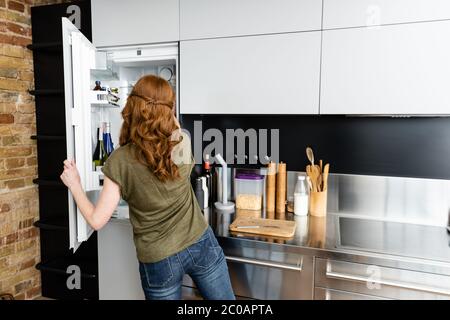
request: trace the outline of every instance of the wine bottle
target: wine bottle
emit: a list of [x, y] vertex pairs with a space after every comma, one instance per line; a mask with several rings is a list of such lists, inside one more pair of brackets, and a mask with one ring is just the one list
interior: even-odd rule
[[97, 138], [96, 144], [95, 151], [94, 149], [92, 160], [93, 158], [93, 170], [96, 170], [96, 164], [95, 162], [98, 158], [99, 160], [100, 150], [100, 144], [97, 142], [99, 142], [100, 132], [100, 127], [97, 127], [96, 140]]
[[96, 147], [93, 156], [94, 170], [98, 171], [104, 164], [108, 157], [108, 155], [105, 151], [105, 149], [103, 139], [103, 125], [100, 125], [100, 126], [97, 131], [97, 134], [98, 138]]
[[109, 156], [114, 150], [114, 148], [111, 136], [110, 129], [110, 123], [108, 122], [105, 123], [104, 141], [104, 145], [106, 153]]

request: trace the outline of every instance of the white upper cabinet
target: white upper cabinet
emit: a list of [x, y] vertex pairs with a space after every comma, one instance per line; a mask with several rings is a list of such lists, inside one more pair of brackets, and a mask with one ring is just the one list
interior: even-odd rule
[[324, 29], [380, 25], [411, 22], [450, 19], [450, 0], [324, 0], [323, 9], [323, 25]]
[[320, 31], [271, 35], [201, 40], [185, 41], [180, 42], [180, 112], [196, 114], [318, 114], [319, 94], [320, 59], [320, 44], [321, 36]]
[[98, 47], [116, 46], [123, 45], [132, 45], [169, 42], [179, 40], [179, 0], [134, 0], [130, 1], [114, 0], [91, 0], [92, 22], [92, 30], [93, 44]]
[[449, 87], [450, 65], [450, 21], [431, 22], [391, 25], [368, 28], [356, 28], [323, 31], [322, 68], [320, 110], [321, 114], [437, 114], [450, 114], [450, 92]]
[[320, 30], [321, 26], [322, 0], [205, 0], [180, 0], [180, 40], [237, 36], [301, 31], [310, 30]]

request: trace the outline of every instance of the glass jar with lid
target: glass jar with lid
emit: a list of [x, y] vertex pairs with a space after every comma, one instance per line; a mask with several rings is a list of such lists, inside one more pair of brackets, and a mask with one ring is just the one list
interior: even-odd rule
[[237, 173], [235, 177], [235, 195], [236, 207], [237, 209], [252, 210], [261, 210], [262, 206], [264, 187], [264, 176], [259, 174], [251, 173]]

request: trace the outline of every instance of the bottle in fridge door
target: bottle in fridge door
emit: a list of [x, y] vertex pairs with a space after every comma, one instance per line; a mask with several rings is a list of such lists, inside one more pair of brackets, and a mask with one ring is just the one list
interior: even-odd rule
[[97, 129], [97, 135], [98, 139], [97, 140], [97, 144], [93, 155], [93, 159], [94, 171], [100, 171], [101, 168], [104, 164], [108, 157], [108, 154], [106, 153], [104, 144], [103, 139], [103, 124], [101, 124]]
[[104, 124], [105, 128], [104, 135], [104, 145], [107, 156], [111, 155], [111, 154], [114, 150], [114, 148], [111, 135], [111, 125], [109, 122], [105, 122]]

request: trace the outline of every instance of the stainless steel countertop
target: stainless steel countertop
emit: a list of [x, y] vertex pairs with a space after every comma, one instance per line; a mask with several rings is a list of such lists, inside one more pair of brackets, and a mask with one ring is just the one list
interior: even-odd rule
[[450, 237], [445, 227], [439, 227], [406, 223], [375, 220], [341, 216], [330, 212], [325, 218], [309, 217], [298, 217], [289, 213], [285, 214], [286, 219], [297, 221], [297, 230], [295, 236], [291, 239], [285, 240], [253, 235], [242, 233], [229, 233], [229, 224], [233, 222], [236, 212], [225, 213], [214, 210], [210, 212], [206, 210], [205, 215], [226, 252], [228, 246], [236, 246], [240, 242], [249, 244], [249, 242], [270, 245], [301, 249], [300, 252], [325, 257], [341, 256], [351, 260], [351, 255], [373, 257], [383, 259], [398, 259], [411, 262], [420, 263], [442, 264], [445, 268], [450, 267]]

